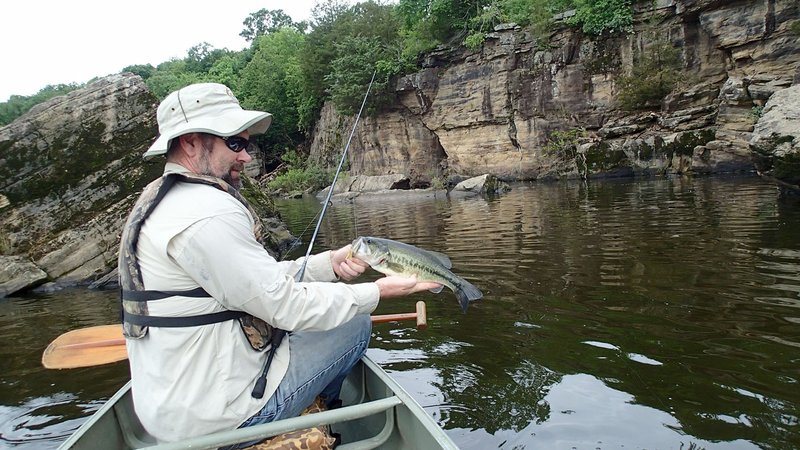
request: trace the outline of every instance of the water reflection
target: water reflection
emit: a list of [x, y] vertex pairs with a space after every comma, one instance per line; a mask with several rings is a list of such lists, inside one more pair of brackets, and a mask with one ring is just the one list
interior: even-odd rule
[[8, 298], [0, 300], [0, 362], [0, 448], [54, 449], [126, 382], [128, 377], [127, 361], [106, 366], [60, 371], [47, 371], [41, 365], [42, 352], [53, 339], [71, 329], [117, 322], [119, 315], [115, 293], [77, 289], [22, 298]]
[[[335, 204], [328, 210], [315, 251], [348, 243], [359, 235], [383, 236], [449, 254], [454, 270], [485, 293], [464, 315], [450, 291], [382, 302], [378, 314], [412, 311], [415, 300], [427, 301], [430, 327], [422, 333], [408, 323], [376, 324], [370, 352], [425, 408], [464, 449], [627, 448], [717, 449], [800, 448], [800, 205], [797, 200], [779, 198], [775, 189], [755, 178], [701, 178], [528, 185], [516, 185], [510, 193], [494, 198], [450, 198], [439, 195], [402, 200], [357, 198], [353, 203]], [[0, 339], [17, 345], [2, 347], [0, 359], [5, 366], [0, 377], [0, 431], [4, 444], [63, 435], [127, 379], [127, 365], [48, 373], [38, 367], [41, 351], [50, 340], [69, 329], [117, 321], [114, 294], [54, 294], [50, 297], [0, 300]], [[290, 229], [308, 241], [320, 206], [316, 198], [278, 202]]]
[[[445, 400], [432, 413], [463, 448], [599, 448], [625, 446], [629, 448], [792, 448], [800, 445], [798, 375], [800, 331], [797, 308], [800, 303], [800, 215], [793, 200], [779, 200], [775, 189], [754, 178], [621, 181], [583, 184], [519, 185], [506, 195], [495, 198], [424, 198], [390, 206], [374, 200], [335, 205], [320, 247], [343, 245], [359, 234], [388, 237], [446, 253], [453, 259], [454, 271], [479, 287], [486, 295], [463, 316], [449, 295], [427, 296], [431, 328], [425, 334], [409, 329], [399, 335], [377, 326], [375, 344], [389, 353], [382, 361], [391, 370], [415, 373], [407, 388], [439, 389]], [[403, 301], [382, 303], [380, 312], [401, 312]]]

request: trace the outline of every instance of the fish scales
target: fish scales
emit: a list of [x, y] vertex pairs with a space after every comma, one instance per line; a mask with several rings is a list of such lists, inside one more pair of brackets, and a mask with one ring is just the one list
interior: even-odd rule
[[[436, 282], [452, 290], [456, 296], [465, 313], [469, 302], [482, 298], [482, 293], [472, 284], [450, 271], [451, 263], [448, 257], [440, 253], [425, 250], [397, 241], [387, 239], [370, 237], [360, 237], [353, 241], [351, 251], [352, 255], [366, 262], [374, 269], [384, 274], [409, 277], [416, 275], [419, 280]], [[441, 288], [431, 292], [440, 292]]]

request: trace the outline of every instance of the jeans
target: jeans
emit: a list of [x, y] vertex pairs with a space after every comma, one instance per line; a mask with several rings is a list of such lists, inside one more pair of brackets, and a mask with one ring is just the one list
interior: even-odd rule
[[[288, 339], [290, 354], [290, 362], [286, 373], [277, 390], [268, 400], [262, 409], [242, 424], [240, 428], [298, 416], [320, 394], [329, 405], [337, 400], [345, 377], [366, 352], [371, 332], [371, 323], [369, 314], [362, 314], [356, 316], [348, 322], [332, 330], [317, 332], [291, 332], [283, 339]], [[256, 442], [238, 444], [228, 448], [243, 448]]]

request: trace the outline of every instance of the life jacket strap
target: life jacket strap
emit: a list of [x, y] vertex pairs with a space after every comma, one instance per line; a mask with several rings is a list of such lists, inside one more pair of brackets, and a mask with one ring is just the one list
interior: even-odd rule
[[248, 315], [245, 312], [239, 311], [226, 310], [213, 313], [190, 316], [160, 316], [142, 315], [134, 314], [123, 311], [123, 319], [132, 324], [141, 326], [164, 327], [172, 328], [201, 326], [211, 324], [237, 319]]
[[178, 291], [136, 290], [126, 290], [124, 289], [121, 291], [122, 299], [126, 301], [145, 302], [155, 300], [161, 300], [169, 297], [178, 296], [197, 298], [212, 297], [201, 287], [199, 287], [194, 289], [185, 291]]

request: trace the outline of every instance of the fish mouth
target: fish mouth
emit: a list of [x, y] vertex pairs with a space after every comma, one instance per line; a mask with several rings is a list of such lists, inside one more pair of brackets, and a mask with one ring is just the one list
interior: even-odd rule
[[362, 237], [358, 237], [353, 241], [346, 257], [346, 259], [352, 259], [352, 258], [354, 254], [360, 246], [363, 239]]

